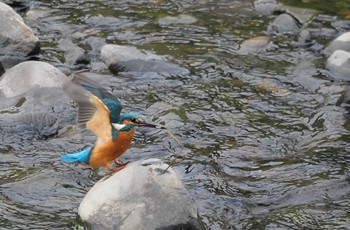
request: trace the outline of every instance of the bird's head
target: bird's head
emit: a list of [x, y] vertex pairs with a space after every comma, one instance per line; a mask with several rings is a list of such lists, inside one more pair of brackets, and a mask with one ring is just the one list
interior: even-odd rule
[[114, 128], [115, 128], [119, 131], [129, 131], [137, 127], [146, 127], [157, 128], [161, 128], [161, 126], [156, 125], [147, 123], [145, 122], [145, 118], [142, 114], [135, 112], [128, 112], [122, 115], [118, 124], [113, 123]]

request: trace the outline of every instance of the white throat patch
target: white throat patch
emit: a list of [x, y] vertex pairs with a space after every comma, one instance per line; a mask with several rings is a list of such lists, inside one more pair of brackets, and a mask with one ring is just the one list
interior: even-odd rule
[[117, 128], [118, 132], [120, 130], [126, 126], [125, 124], [112, 123], [112, 124], [116, 130]]

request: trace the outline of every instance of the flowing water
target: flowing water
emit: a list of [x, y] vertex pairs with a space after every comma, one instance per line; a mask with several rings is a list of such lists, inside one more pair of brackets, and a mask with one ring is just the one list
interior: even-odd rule
[[[262, 53], [239, 56], [236, 51], [242, 41], [265, 33], [274, 16], [262, 16], [254, 12], [251, 1], [228, 0], [138, 1], [131, 0], [111, 1], [48, 0], [31, 2], [31, 14], [24, 17], [41, 41], [42, 50], [39, 58], [67, 72], [74, 67], [63, 63], [63, 52], [57, 48], [59, 39], [68, 38], [86, 50], [91, 59], [92, 72], [108, 74], [107, 70], [101, 67], [98, 48], [101, 41], [113, 44], [131, 45], [167, 56], [170, 61], [190, 70], [190, 74], [186, 76], [167, 76], [161, 79], [151, 76], [130, 79], [124, 76], [115, 76], [114, 92], [126, 106], [126, 110], [142, 111], [152, 122], [164, 125], [177, 137], [184, 146], [182, 150], [165, 132], [148, 130], [137, 135], [131, 149], [123, 156], [123, 160], [135, 160], [154, 157], [175, 162], [174, 168], [178, 172], [195, 201], [200, 220], [207, 229], [348, 229], [350, 225], [350, 186], [348, 181], [350, 137], [348, 118], [345, 111], [340, 105], [347, 83], [329, 81], [323, 70], [326, 58], [319, 51], [334, 37], [321, 35], [316, 40], [316, 45], [310, 48], [293, 45], [294, 35], [277, 35], [272, 38], [276, 48]], [[4, 140], [0, 147], [0, 229], [56, 229], [73, 228], [78, 224], [77, 211], [80, 202], [86, 193], [101, 177], [90, 169], [61, 163], [58, 157], [64, 153], [73, 152], [89, 144], [77, 138], [67, 136], [50, 138], [46, 140]], [[330, 12], [321, 13], [313, 20], [313, 27], [331, 28], [335, 25], [348, 25]], [[187, 15], [185, 22], [166, 17]], [[345, 30], [350, 28], [338, 27]]]

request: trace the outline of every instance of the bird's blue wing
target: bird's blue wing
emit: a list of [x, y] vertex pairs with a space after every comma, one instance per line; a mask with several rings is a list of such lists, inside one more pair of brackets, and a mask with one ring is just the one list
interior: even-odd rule
[[81, 86], [90, 92], [101, 100], [108, 108], [110, 112], [110, 117], [111, 123], [118, 123], [120, 119], [120, 114], [122, 109], [122, 105], [118, 98], [98, 83], [92, 80], [80, 73], [76, 74], [72, 81], [77, 84]]

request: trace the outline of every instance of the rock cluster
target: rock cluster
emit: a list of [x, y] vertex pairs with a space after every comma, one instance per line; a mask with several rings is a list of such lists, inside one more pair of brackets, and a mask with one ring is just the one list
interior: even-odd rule
[[[62, 133], [76, 122], [76, 107], [65, 94], [61, 86], [69, 80], [61, 70], [48, 63], [40, 61], [25, 61], [32, 55], [40, 53], [40, 42], [31, 29], [26, 25], [21, 17], [9, 6], [0, 2], [0, 18], [2, 22], [0, 26], [1, 45], [0, 80], [0, 105], [1, 139], [5, 142], [50, 138]], [[79, 210], [79, 216], [93, 229], [183, 229], [200, 229], [197, 218], [197, 211], [183, 184], [171, 167], [165, 174], [161, 174], [167, 166], [158, 160], [149, 160], [130, 164], [123, 170], [107, 179], [99, 181], [88, 193], [81, 204]], [[140, 76], [151, 73], [158, 76], [158, 80], [167, 76], [189, 74], [188, 70], [166, 61], [164, 57], [129, 46], [108, 45], [102, 44], [98, 41], [86, 41], [93, 46], [99, 47], [101, 51], [100, 55], [105, 64], [113, 74], [125, 72], [131, 75]], [[60, 39], [58, 43], [58, 50], [63, 52], [66, 66], [77, 66], [87, 64], [91, 61], [83, 49], [68, 39]], [[1, 62], [6, 63], [7, 71], [2, 67]], [[7, 62], [10, 58], [15, 62]]]

